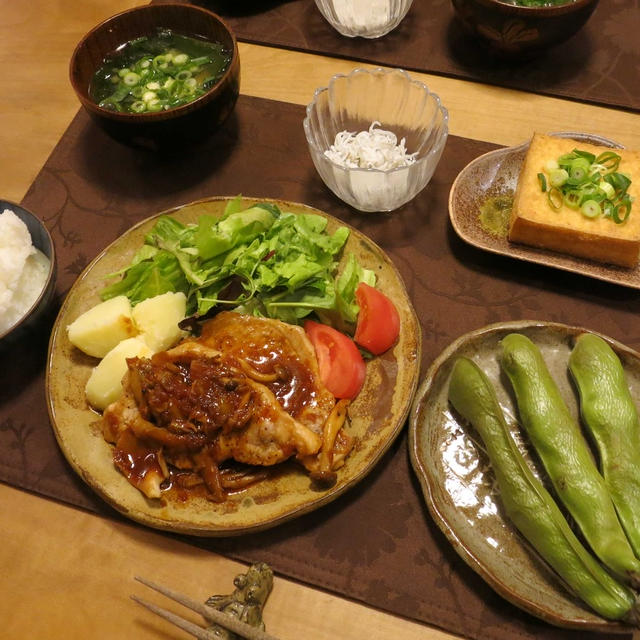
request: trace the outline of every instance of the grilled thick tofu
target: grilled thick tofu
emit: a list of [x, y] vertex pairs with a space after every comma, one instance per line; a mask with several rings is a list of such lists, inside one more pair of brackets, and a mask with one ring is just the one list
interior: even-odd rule
[[586, 217], [579, 211], [563, 205], [558, 211], [549, 206], [546, 193], [541, 190], [537, 174], [544, 171], [545, 164], [576, 148], [599, 155], [607, 148], [560, 137], [534, 134], [521, 171], [514, 199], [508, 237], [510, 241], [552, 250], [605, 263], [633, 268], [638, 262], [640, 253], [640, 164], [640, 151], [614, 150], [622, 157], [618, 171], [629, 175], [632, 181], [628, 193], [636, 199], [631, 212], [625, 223], [617, 224], [612, 220], [602, 217], [593, 219]]

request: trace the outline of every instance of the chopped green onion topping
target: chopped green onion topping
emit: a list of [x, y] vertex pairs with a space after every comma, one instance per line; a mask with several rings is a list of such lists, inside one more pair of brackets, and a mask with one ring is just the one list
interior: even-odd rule
[[618, 224], [623, 223], [628, 217], [630, 213], [631, 207], [631, 198], [627, 195], [622, 201], [613, 208], [612, 213], [612, 219]]
[[569, 177], [568, 173], [565, 169], [557, 168], [549, 172], [549, 181], [552, 186], [556, 187], [560, 187], [565, 184]]
[[133, 102], [130, 106], [131, 111], [135, 112], [136, 113], [141, 113], [145, 111], [146, 110], [146, 106], [145, 102], [141, 100], [138, 100]]
[[146, 106], [147, 110], [153, 112], [162, 110], [164, 107], [164, 103], [157, 98], [154, 98], [146, 102]]
[[544, 173], [536, 174], [542, 191], [546, 191], [549, 204], [554, 210], [559, 210], [563, 204], [572, 209], [581, 211], [583, 215], [589, 218], [606, 217], [618, 224], [624, 223], [630, 215], [633, 199], [627, 192], [632, 180], [624, 173], [618, 172], [621, 156], [613, 150], [604, 151], [597, 156], [592, 153], [575, 148], [572, 152], [564, 154], [556, 160], [550, 160], [544, 164]]
[[604, 176], [604, 180], [610, 184], [614, 189], [616, 194], [623, 196], [627, 191], [632, 181], [624, 174], [620, 173], [611, 173]]
[[589, 218], [594, 218], [599, 216], [602, 212], [601, 208], [600, 203], [594, 200], [586, 200], [581, 206], [581, 213], [585, 216]]
[[579, 208], [581, 202], [582, 196], [581, 192], [577, 190], [571, 190], [563, 193], [564, 202], [567, 206], [573, 209]]
[[575, 148], [573, 152], [577, 157], [585, 159], [589, 164], [593, 164], [595, 162], [596, 158], [596, 157], [593, 153], [576, 149]]
[[604, 194], [606, 198], [610, 200], [615, 197], [615, 190], [613, 186], [608, 182], [602, 179], [599, 184], [599, 188]]
[[578, 157], [571, 162], [569, 172], [569, 178], [576, 184], [582, 182], [589, 173], [591, 165], [588, 160], [582, 157]]
[[542, 173], [538, 173], [537, 176], [540, 183], [541, 189], [542, 192], [546, 192], [547, 188], [547, 181], [545, 175]]
[[607, 172], [611, 172], [616, 171], [619, 165], [621, 159], [619, 155], [611, 151], [607, 151], [599, 155], [595, 160], [595, 164], [604, 166]]
[[561, 191], [556, 187], [552, 187], [547, 193], [548, 202], [553, 209], [558, 210], [560, 209], [563, 203], [563, 195]]
[[140, 79], [140, 75], [134, 72], [130, 72], [125, 74], [123, 78], [123, 82], [128, 86], [133, 87], [139, 83]]

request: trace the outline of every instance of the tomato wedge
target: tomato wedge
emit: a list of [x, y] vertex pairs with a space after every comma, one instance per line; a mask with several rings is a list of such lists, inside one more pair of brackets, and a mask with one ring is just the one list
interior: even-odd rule
[[361, 281], [355, 292], [356, 300], [360, 308], [354, 338], [355, 342], [377, 356], [386, 351], [394, 344], [398, 337], [400, 328], [400, 318], [396, 307], [388, 297], [373, 287]]
[[366, 365], [357, 347], [351, 338], [331, 327], [308, 319], [304, 324], [304, 328], [315, 349], [321, 378], [328, 390], [337, 398], [354, 398], [359, 392], [363, 384], [366, 372]]

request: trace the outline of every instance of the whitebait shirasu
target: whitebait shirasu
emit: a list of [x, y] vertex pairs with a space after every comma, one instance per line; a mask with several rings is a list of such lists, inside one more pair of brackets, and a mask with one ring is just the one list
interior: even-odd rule
[[357, 133], [342, 131], [337, 134], [333, 144], [325, 153], [327, 158], [345, 168], [360, 168], [373, 169], [385, 171], [415, 164], [417, 153], [408, 153], [405, 144], [405, 137], [398, 143], [396, 135], [392, 132], [380, 129], [381, 123], [375, 120], [367, 130]]

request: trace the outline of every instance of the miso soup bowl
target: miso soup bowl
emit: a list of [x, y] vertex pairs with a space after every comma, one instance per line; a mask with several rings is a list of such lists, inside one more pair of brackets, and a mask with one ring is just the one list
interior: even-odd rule
[[[197, 142], [206, 138], [221, 126], [234, 109], [239, 94], [240, 76], [240, 61], [235, 35], [219, 16], [203, 8], [184, 4], [159, 4], [138, 6], [114, 15], [88, 32], [75, 48], [70, 61], [70, 80], [80, 102], [91, 118], [111, 136], [124, 143], [153, 150], [159, 150]], [[106, 57], [127, 42], [139, 37], [154, 35], [158, 29], [168, 29], [178, 34], [220, 43], [231, 54], [230, 64], [221, 78], [208, 92], [189, 103], [172, 109], [150, 113], [120, 113], [98, 106], [89, 93], [91, 81], [95, 73], [103, 64]]]
[[595, 10], [599, 0], [569, 0], [565, 4], [539, 7], [516, 6], [504, 0], [452, 0], [456, 16], [465, 31], [492, 52], [505, 57], [530, 57], [567, 40], [582, 28]]

